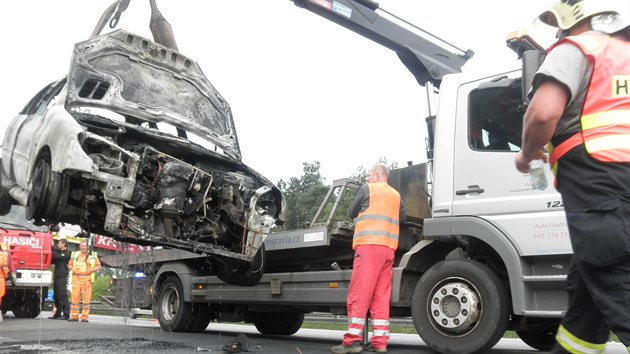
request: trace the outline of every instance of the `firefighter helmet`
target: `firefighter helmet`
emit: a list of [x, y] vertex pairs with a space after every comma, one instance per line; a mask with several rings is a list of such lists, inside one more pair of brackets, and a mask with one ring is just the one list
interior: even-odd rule
[[553, 5], [538, 17], [542, 22], [565, 31], [570, 29], [578, 23], [588, 18], [597, 17], [593, 24], [597, 23], [599, 28], [593, 28], [610, 34], [619, 31], [628, 25], [628, 22], [622, 19], [623, 7], [628, 7], [626, 0], [556, 0]]

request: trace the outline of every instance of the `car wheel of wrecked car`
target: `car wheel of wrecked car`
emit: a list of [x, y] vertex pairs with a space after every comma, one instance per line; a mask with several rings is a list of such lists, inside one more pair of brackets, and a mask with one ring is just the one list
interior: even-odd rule
[[263, 243], [254, 257], [251, 263], [240, 259], [224, 258], [216, 260], [215, 264], [217, 267], [217, 277], [226, 282], [232, 284], [244, 286], [252, 286], [258, 284], [262, 277], [264, 272], [265, 260], [265, 247]]
[[32, 188], [28, 195], [28, 199], [26, 209], [26, 215], [27, 219], [34, 219], [35, 222], [40, 219], [44, 205], [45, 192], [48, 188], [50, 169], [50, 165], [43, 156], [37, 161], [33, 174], [32, 181]]
[[62, 202], [67, 198], [68, 190], [64, 177], [58, 173], [52, 172], [51, 167], [49, 162], [50, 158], [48, 153], [44, 152], [37, 161], [33, 175], [32, 182], [33, 187], [29, 193], [28, 198], [26, 211], [28, 219], [34, 219], [34, 224], [39, 225], [43, 224], [42, 219], [48, 220], [57, 218], [59, 213], [64, 209], [65, 203]]
[[184, 302], [183, 286], [180, 279], [174, 275], [165, 280], [160, 288], [158, 296], [158, 319], [162, 329], [169, 332], [182, 332], [189, 331], [192, 325], [194, 319], [193, 308], [193, 304], [189, 302]]

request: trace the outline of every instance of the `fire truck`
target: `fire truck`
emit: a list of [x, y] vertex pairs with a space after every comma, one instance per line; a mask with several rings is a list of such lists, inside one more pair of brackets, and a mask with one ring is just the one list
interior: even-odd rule
[[11, 311], [17, 318], [33, 318], [38, 316], [42, 309], [42, 305], [52, 281], [52, 274], [49, 270], [52, 259], [52, 235], [45, 226], [37, 226], [26, 220], [24, 208], [20, 206], [13, 206], [8, 214], [0, 217], [0, 241], [9, 245], [12, 264], [16, 267], [17, 279], [15, 284], [7, 283], [7, 291], [2, 301], [2, 314]]

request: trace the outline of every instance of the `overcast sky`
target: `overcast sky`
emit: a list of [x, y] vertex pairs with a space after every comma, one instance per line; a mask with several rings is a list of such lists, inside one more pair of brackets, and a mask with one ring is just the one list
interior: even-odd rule
[[[212, 84], [231, 105], [244, 162], [274, 182], [301, 174], [303, 161], [321, 161], [322, 173], [328, 183], [353, 174], [359, 166], [367, 167], [382, 156], [403, 166], [409, 161], [416, 163], [426, 161], [425, 142], [426, 92], [400, 62], [394, 52], [294, 5], [288, 0], [157, 0], [160, 10], [171, 24], [181, 53], [197, 61]], [[0, 136], [4, 136], [4, 127], [41, 87], [67, 74], [74, 43], [87, 39], [104, 10], [113, 0], [15, 0], [0, 2], [2, 43], [0, 106]], [[504, 45], [508, 33], [528, 25], [552, 1], [548, 0], [494, 0], [472, 1], [381, 0], [381, 7], [464, 49], [473, 49], [476, 54], [464, 67], [464, 72], [501, 68], [516, 68], [519, 64], [514, 53]], [[149, 38], [149, 0], [133, 0], [117, 26]]]

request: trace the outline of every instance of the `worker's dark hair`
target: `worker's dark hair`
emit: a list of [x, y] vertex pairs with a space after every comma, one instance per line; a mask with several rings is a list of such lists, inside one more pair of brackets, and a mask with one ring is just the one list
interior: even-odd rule
[[66, 245], [67, 245], [67, 239], [63, 238], [65, 239], [60, 239], [56, 242]]

